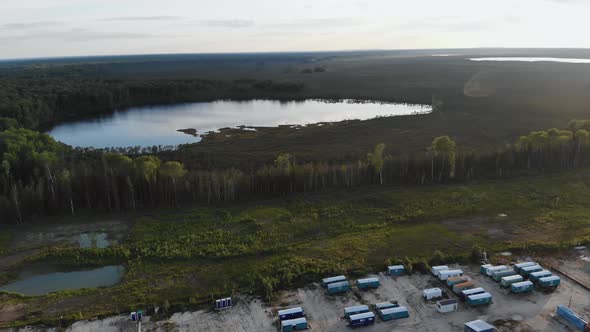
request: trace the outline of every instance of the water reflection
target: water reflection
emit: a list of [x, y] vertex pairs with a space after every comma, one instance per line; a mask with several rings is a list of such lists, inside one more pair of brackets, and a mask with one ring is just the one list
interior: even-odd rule
[[107, 147], [173, 145], [196, 142], [199, 138], [176, 131], [180, 129], [193, 128], [200, 134], [226, 127], [235, 127], [240, 125], [255, 126], [275, 126], [287, 124], [297, 124], [302, 125], [321, 122], [332, 122], [353, 119], [363, 120], [381, 116], [407, 115], [431, 112], [431, 107], [422, 105], [361, 103], [330, 103], [314, 100], [281, 102], [265, 100], [254, 100], [245, 102], [224, 101], [132, 108], [125, 111], [115, 112], [112, 116], [96, 120], [68, 123], [57, 126], [48, 133], [54, 138], [72, 146], [91, 147]]

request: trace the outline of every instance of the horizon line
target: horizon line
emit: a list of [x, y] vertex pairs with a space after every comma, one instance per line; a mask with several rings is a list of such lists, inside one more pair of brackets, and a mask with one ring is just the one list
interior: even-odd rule
[[402, 48], [398, 49], [353, 49], [331, 50], [317, 50], [295, 51], [273, 51], [251, 52], [247, 51], [243, 52], [190, 52], [168, 53], [140, 53], [92, 55], [74, 55], [52, 56], [22, 57], [0, 58], [0, 62], [22, 62], [40, 60], [53, 60], [66, 59], [89, 58], [124, 57], [147, 56], [164, 56], [187, 55], [269, 55], [292, 54], [336, 53], [369, 52], [384, 52], [407, 51], [437, 51], [460, 50], [551, 50], [590, 50], [590, 48], [578, 47], [462, 47], [460, 48], [410, 48], [406, 49]]

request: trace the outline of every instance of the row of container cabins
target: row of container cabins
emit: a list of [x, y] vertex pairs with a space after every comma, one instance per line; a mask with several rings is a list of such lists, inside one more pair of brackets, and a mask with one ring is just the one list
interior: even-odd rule
[[[368, 306], [364, 305], [355, 306], [344, 308], [344, 316], [347, 320], [350, 327], [358, 327], [372, 325], [375, 321], [375, 314], [371, 312]], [[384, 321], [406, 318], [409, 317], [409, 312], [407, 308], [396, 303], [386, 302], [374, 304], [375, 309], [378, 313], [379, 317]]]
[[[345, 276], [341, 275], [339, 276], [331, 277], [322, 279], [321, 285], [327, 289], [328, 294], [335, 294], [342, 293], [346, 292], [350, 290], [350, 283]], [[374, 277], [370, 278], [357, 279], [356, 284], [357, 288], [362, 290], [372, 288], [377, 288], [380, 286], [380, 282], [378, 278]]]
[[278, 316], [281, 323], [281, 331], [284, 332], [299, 331], [308, 329], [308, 323], [305, 317], [305, 313], [302, 307], [295, 307], [278, 311]]
[[[348, 321], [350, 327], [356, 327], [372, 325], [375, 321], [375, 314], [369, 310], [369, 307], [365, 305], [349, 307], [344, 309], [344, 316]], [[380, 318], [384, 321], [409, 317], [409, 312], [407, 308], [396, 303], [385, 302], [375, 304], [375, 308]], [[321, 283], [327, 290], [328, 294], [336, 294], [345, 292], [350, 290], [350, 282], [343, 275], [323, 279]], [[379, 288], [380, 282], [377, 277], [358, 279], [356, 283], [357, 288], [363, 290], [373, 288]], [[393, 276], [402, 274], [406, 271], [402, 265], [388, 266], [388, 273]]]
[[559, 286], [561, 278], [557, 276], [553, 276], [551, 272], [542, 268], [540, 265], [534, 262], [525, 262], [515, 264], [512, 269], [505, 265], [494, 266], [490, 264], [481, 265], [480, 272], [492, 278], [496, 281], [500, 283], [502, 287], [510, 287], [511, 292], [516, 293], [524, 293], [532, 290], [535, 284], [543, 289], [553, 289]]
[[[488, 304], [492, 302], [492, 295], [480, 287], [476, 288], [469, 278], [463, 275], [463, 271], [458, 269], [451, 270], [448, 266], [443, 265], [441, 266], [436, 266], [432, 267], [432, 273], [439, 279], [447, 284], [455, 294], [457, 294], [461, 300], [473, 306]], [[428, 299], [427, 291], [438, 290], [438, 287], [434, 289], [425, 290], [424, 297]], [[443, 304], [437, 304], [437, 310], [440, 305], [439, 311], [443, 310]], [[439, 290], [441, 292], [440, 296], [442, 296], [442, 290]]]

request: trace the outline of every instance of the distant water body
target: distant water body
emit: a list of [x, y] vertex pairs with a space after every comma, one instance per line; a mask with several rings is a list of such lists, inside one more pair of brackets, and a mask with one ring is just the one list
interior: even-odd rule
[[590, 63], [590, 59], [578, 58], [564, 58], [542, 57], [487, 57], [485, 58], [471, 58], [468, 60], [475, 61], [502, 61], [506, 62], [508, 61], [529, 62], [550, 62], [573, 63]]
[[313, 100], [284, 102], [265, 100], [242, 101], [219, 101], [132, 108], [124, 111], [119, 111], [105, 118], [66, 123], [55, 127], [47, 133], [57, 140], [73, 146], [102, 148], [107, 147], [115, 147], [167, 145], [175, 146], [181, 144], [198, 142], [200, 138], [177, 131], [181, 129], [196, 129], [198, 134], [203, 134], [223, 128], [241, 126], [274, 127], [280, 125], [304, 125], [323, 122], [332, 122], [356, 119], [363, 120], [380, 117], [431, 113], [432, 107], [424, 105], [341, 102], [335, 103]]

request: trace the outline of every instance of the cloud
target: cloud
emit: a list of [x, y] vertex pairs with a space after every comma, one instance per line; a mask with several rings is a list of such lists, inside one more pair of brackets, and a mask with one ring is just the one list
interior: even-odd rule
[[251, 27], [255, 26], [255, 21], [251, 20], [241, 19], [221, 19], [217, 20], [205, 20], [195, 21], [191, 23], [193, 24], [203, 26], [213, 27], [230, 28], [244, 28]]
[[12, 35], [0, 37], [1, 40], [12, 41], [20, 41], [42, 39], [50, 39], [61, 40], [71, 42], [80, 42], [102, 40], [140, 39], [155, 37], [154, 35], [141, 33], [121, 32], [111, 32], [95, 31], [87, 29], [76, 28], [70, 30], [21, 34], [19, 35]]
[[130, 22], [139, 21], [172, 21], [183, 20], [184, 18], [185, 17], [177, 16], [125, 16], [121, 17], [113, 17], [98, 19], [101, 21], [126, 21]]
[[286, 20], [274, 23], [267, 24], [266, 27], [283, 28], [290, 28], [309, 27], [316, 28], [335, 27], [339, 27], [354, 26], [364, 24], [363, 20], [355, 18], [347, 17], [335, 17], [331, 18], [320, 18], [300, 19]]
[[5, 30], [22, 30], [40, 28], [55, 26], [63, 25], [65, 23], [53, 21], [40, 21], [38, 22], [30, 22], [8, 23], [1, 25], [0, 24], [0, 29]]
[[442, 17], [414, 20], [394, 25], [396, 28], [412, 30], [431, 30], [451, 32], [469, 32], [487, 30], [494, 27], [494, 22], [487, 20], [473, 19], [451, 16], [446, 16]]

